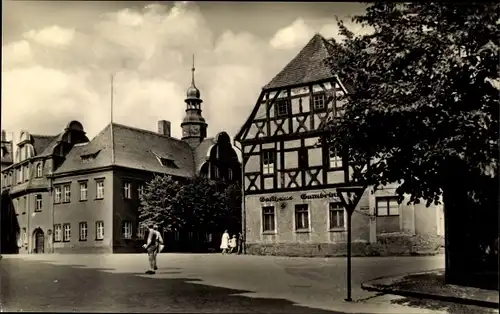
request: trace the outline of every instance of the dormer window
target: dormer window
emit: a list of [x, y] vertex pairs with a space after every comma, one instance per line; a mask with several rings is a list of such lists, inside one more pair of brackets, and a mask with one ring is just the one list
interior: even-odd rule
[[171, 168], [178, 168], [174, 161], [174, 160], [166, 158], [159, 158], [162, 165], [163, 166]]
[[81, 157], [82, 162], [89, 162], [95, 159], [98, 155], [100, 151], [99, 149], [98, 151], [93, 153], [81, 155], [80, 157]]
[[153, 152], [153, 153], [162, 166], [172, 168], [179, 168], [176, 164], [173, 158], [167, 157], [160, 156], [160, 155]]

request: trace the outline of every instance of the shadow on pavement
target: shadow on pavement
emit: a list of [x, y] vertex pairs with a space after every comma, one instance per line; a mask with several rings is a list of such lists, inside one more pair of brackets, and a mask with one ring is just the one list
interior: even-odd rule
[[[280, 299], [253, 298], [233, 295], [251, 292], [192, 283], [200, 280], [184, 278], [153, 278], [124, 273], [109, 273], [93, 268], [83, 268], [61, 265], [54, 265], [33, 261], [4, 259], [0, 262], [1, 278], [1, 302], [3, 311], [57, 311], [140, 312], [183, 312], [264, 313], [340, 313], [295, 305], [288, 300]], [[160, 268], [160, 272], [166, 273]]]
[[449, 313], [475, 314], [484, 313], [498, 313], [498, 310], [493, 309], [489, 308], [469, 305], [465, 305], [461, 304], [442, 301], [427, 299], [423, 299], [407, 297], [404, 297], [399, 299], [390, 301], [393, 304], [409, 306], [415, 308], [431, 310], [442, 311], [446, 311]]

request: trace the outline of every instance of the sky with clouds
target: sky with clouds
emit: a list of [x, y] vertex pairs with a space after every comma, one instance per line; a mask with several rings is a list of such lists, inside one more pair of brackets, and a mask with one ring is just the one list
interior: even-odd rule
[[[169, 3], [82, 1], [4, 1], [2, 13], [3, 40], [1, 114], [2, 129], [18, 138], [19, 130], [27, 130], [34, 134], [58, 134], [71, 119], [81, 121], [91, 139], [110, 122], [110, 73], [116, 73], [114, 81], [114, 122], [156, 131], [157, 121], [163, 119], [172, 121], [172, 136], [181, 137], [180, 125], [185, 109], [185, 93], [190, 84], [192, 56], [194, 52], [196, 63], [196, 84], [201, 92], [203, 115], [209, 124], [208, 135], [212, 136], [224, 129], [233, 137], [252, 110], [262, 87], [272, 79], [317, 32], [328, 38], [339, 36], [335, 16], [348, 21], [348, 16], [361, 13], [365, 5], [358, 3], [279, 3], [183, 2]], [[362, 31], [360, 26], [352, 25], [353, 30]]]

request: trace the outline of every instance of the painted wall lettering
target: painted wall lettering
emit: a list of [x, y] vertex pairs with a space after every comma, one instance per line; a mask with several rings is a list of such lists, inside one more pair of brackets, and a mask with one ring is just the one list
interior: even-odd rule
[[275, 202], [284, 201], [288, 201], [293, 199], [293, 196], [286, 196], [280, 197], [276, 196], [264, 197], [264, 196], [259, 198], [260, 202]]
[[331, 198], [335, 198], [340, 200], [340, 199], [337, 193], [333, 192], [329, 192], [327, 193], [309, 194], [301, 194], [301, 199], [305, 200], [306, 199], [314, 199]]

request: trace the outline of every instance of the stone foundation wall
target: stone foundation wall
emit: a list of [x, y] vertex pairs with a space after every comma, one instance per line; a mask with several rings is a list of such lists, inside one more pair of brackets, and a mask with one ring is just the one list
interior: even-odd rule
[[[441, 247], [444, 247], [444, 239], [440, 236], [423, 236], [398, 233], [389, 233], [387, 234], [379, 234], [377, 237], [377, 243], [370, 243], [363, 241], [356, 241], [352, 243], [352, 256], [399, 256], [422, 255], [435, 255], [442, 252]], [[275, 244], [247, 244], [246, 247], [247, 254], [256, 255], [269, 255], [299, 257], [326, 257], [347, 256], [347, 243], [277, 243]]]

